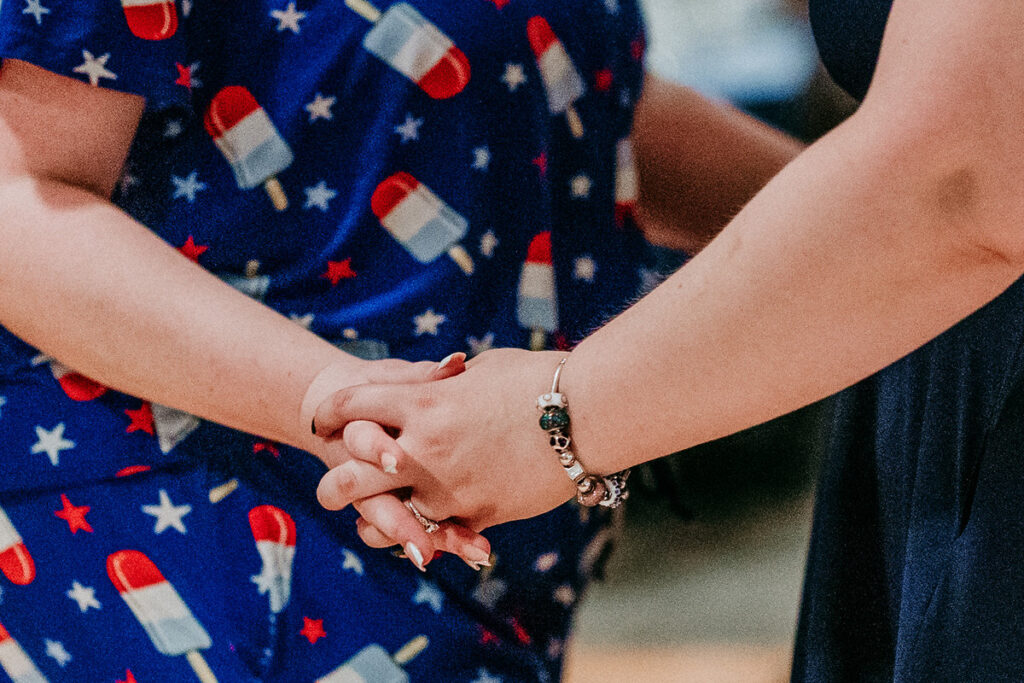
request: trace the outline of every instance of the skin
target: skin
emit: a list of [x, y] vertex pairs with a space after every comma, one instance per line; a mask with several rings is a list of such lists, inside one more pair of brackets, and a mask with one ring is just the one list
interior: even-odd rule
[[[569, 398], [575, 450], [589, 471], [608, 473], [742, 429], [813, 402], [864, 378], [927, 342], [997, 296], [1024, 273], [1024, 198], [1018, 188], [1024, 180], [1024, 135], [1018, 121], [1024, 96], [1023, 8], [1000, 0], [979, 0], [969, 4], [929, 0], [895, 0], [873, 84], [859, 112], [794, 160], [760, 192], [689, 265], [570, 353], [561, 388]], [[455, 517], [475, 529], [553, 508], [573, 493], [535, 421], [534, 397], [546, 390], [561, 354], [504, 351], [480, 355], [464, 375], [433, 385], [360, 387], [335, 394], [321, 408], [325, 428], [341, 429], [352, 420], [377, 418], [396, 430], [408, 461], [399, 463], [398, 485], [413, 487], [413, 500], [427, 516]], [[329, 483], [344, 484], [320, 495], [331, 507], [381, 492], [388, 484], [353, 462], [346, 477], [332, 474]]]
[[[0, 74], [0, 240], [6, 247], [0, 251], [0, 323], [25, 341], [80, 372], [112, 388], [311, 452], [331, 467], [349, 459], [343, 445], [316, 438], [309, 429], [315, 406], [339, 387], [374, 381], [429, 381], [462, 372], [464, 356], [457, 356], [443, 368], [433, 363], [413, 364], [395, 360], [368, 363], [350, 356], [263, 305], [243, 295], [192, 262], [109, 202], [145, 106], [142, 98], [92, 87], [15, 60], [4, 60]], [[361, 501], [360, 512], [371, 521], [388, 513], [381, 525], [406, 541], [431, 546], [431, 541], [417, 522], [403, 517], [394, 525], [395, 508], [406, 509], [391, 495]], [[458, 528], [432, 540], [469, 558], [486, 558], [489, 548], [485, 540]]]
[[[633, 139], [640, 177], [639, 196], [636, 208], [637, 223], [649, 241], [696, 255], [762, 187], [802, 150], [802, 144], [724, 104], [713, 103], [688, 88], [649, 75], [636, 111]], [[416, 483], [417, 489], [443, 492], [451, 482], [431, 479], [430, 469], [418, 467], [419, 458], [404, 457], [404, 447], [423, 454], [422, 445], [400, 437], [396, 443], [377, 423], [362, 419], [345, 424], [347, 394], [338, 394], [318, 408], [318, 424], [322, 424], [321, 435], [330, 440], [340, 440], [364, 462], [354, 462], [331, 471], [321, 482], [318, 492], [322, 505], [337, 510], [359, 497], [360, 491], [382, 491], [395, 487], [395, 476], [382, 474], [378, 457], [383, 451], [403, 454], [400, 481]], [[470, 363], [474, 368], [497, 358], [515, 372], [503, 376], [496, 386], [511, 386], [526, 362], [543, 367], [529, 376], [530, 388], [508, 396], [526, 395], [525, 414], [513, 416], [504, 405], [494, 424], [528, 424], [528, 431], [504, 431], [482, 450], [495, 453], [516, 452], [529, 442], [529, 472], [546, 471], [557, 494], [539, 505], [517, 508], [519, 518], [542, 513], [572, 496], [573, 489], [548, 448], [546, 436], [537, 428], [532, 398], [547, 389], [555, 364], [564, 354], [522, 354], [504, 351], [485, 354]], [[428, 412], [393, 414], [384, 402], [364, 414], [386, 425], [401, 426], [404, 435], [420, 433], [407, 418], [448, 420], [450, 415]], [[361, 521], [360, 534], [368, 544], [382, 548], [400, 542], [400, 537]], [[423, 501], [417, 496], [414, 502], [422, 502], [424, 511], [438, 511], [439, 519], [458, 518], [451, 501]], [[467, 516], [465, 523], [477, 529], [508, 519], [498, 517], [481, 519]], [[468, 509], [489, 501], [463, 497], [472, 493], [458, 491], [458, 500]], [[437, 407], [428, 395], [413, 400]], [[439, 435], [432, 446], [446, 447]], [[453, 392], [477, 391], [452, 387]], [[396, 509], [406, 519], [409, 513]], [[407, 396], [394, 406], [404, 405]]]

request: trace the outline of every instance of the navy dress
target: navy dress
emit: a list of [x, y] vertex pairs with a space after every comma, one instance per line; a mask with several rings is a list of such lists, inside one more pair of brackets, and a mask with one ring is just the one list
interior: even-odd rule
[[[1024, 335], [1024, 285], [1019, 281], [997, 299], [932, 342], [840, 396], [831, 453], [821, 478], [795, 653], [794, 681], [999, 681], [1024, 679], [1024, 568], [1024, 516], [1020, 502], [1024, 494], [1024, 384], [1022, 380], [1021, 342]], [[862, 98], [871, 79], [891, 0], [821, 0], [812, 3], [812, 18], [824, 60], [837, 81], [854, 95]]]

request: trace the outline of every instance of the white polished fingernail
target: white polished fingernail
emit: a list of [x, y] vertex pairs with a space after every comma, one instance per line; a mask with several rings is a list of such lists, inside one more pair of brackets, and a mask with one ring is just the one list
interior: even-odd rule
[[421, 572], [425, 572], [424, 558], [419, 548], [413, 542], [408, 542], [405, 546], [406, 553], [414, 564]]
[[446, 368], [456, 357], [457, 353], [452, 353], [441, 361], [438, 366], [438, 370], [442, 370]]
[[398, 474], [397, 465], [397, 459], [392, 453], [384, 453], [380, 459], [381, 465], [384, 472], [390, 474]]

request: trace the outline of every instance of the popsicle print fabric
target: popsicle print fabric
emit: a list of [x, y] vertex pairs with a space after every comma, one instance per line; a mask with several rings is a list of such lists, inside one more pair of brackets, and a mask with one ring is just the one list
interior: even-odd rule
[[[645, 249], [632, 221], [637, 181], [628, 137], [642, 79], [643, 31], [634, 0], [267, 0], [238, 4], [212, 0], [4, 0], [0, 5], [0, 59], [20, 59], [86, 84], [142, 95], [147, 107], [113, 201], [204, 269], [350, 352], [368, 358], [438, 359], [458, 349], [474, 353], [500, 346], [568, 347], [630, 300], [644, 277]], [[572, 505], [490, 534], [499, 561], [492, 572], [479, 576], [454, 559], [437, 560], [426, 577], [388, 554], [365, 550], [354, 533], [352, 514], [328, 515], [311, 498], [321, 467], [304, 455], [108, 389], [28, 346], [0, 327], [0, 574], [0, 667], [12, 680], [332, 680], [355, 672], [370, 680], [477, 681], [556, 680], [573, 605], [606, 554], [612, 536], [604, 510], [587, 515]]]

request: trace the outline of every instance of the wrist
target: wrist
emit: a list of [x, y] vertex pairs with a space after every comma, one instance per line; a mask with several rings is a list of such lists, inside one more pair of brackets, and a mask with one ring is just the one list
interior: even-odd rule
[[350, 386], [367, 383], [369, 379], [371, 362], [341, 353], [341, 357], [327, 365], [317, 373], [308, 386], [301, 402], [295, 431], [298, 438], [297, 446], [319, 457], [326, 444], [322, 438], [318, 438], [314, 431], [314, 417], [320, 404], [334, 393]]
[[565, 473], [576, 488], [576, 499], [582, 505], [591, 507], [599, 505], [612, 508], [618, 507], [629, 497], [626, 482], [630, 471], [604, 472], [587, 466], [578, 458], [579, 444], [573, 442], [568, 391], [561, 383], [561, 377], [569, 357], [564, 355], [559, 361], [554, 371], [550, 390], [538, 397], [536, 406], [541, 410], [540, 427], [549, 435], [549, 443]]

